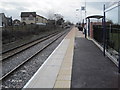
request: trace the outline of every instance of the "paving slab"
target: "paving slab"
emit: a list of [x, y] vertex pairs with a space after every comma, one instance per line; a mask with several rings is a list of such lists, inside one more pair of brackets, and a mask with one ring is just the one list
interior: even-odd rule
[[70, 81], [64, 80], [66, 81], [56, 81], [56, 83], [54, 87], [55, 88], [70, 88]]
[[[34, 75], [28, 82], [24, 87], [25, 88], [53, 88], [58, 74], [60, 67], [64, 57], [69, 44], [69, 40], [63, 40], [61, 43], [53, 52], [44, 63], [38, 70]], [[62, 52], [60, 51], [62, 48]]]
[[71, 79], [72, 65], [73, 56], [74, 46], [74, 42], [76, 31], [77, 28], [73, 28], [69, 34], [65, 37], [65, 39], [70, 40], [69, 45], [64, 58], [60, 69], [54, 86], [55, 89], [59, 88], [63, 88], [61, 89], [66, 88], [69, 90], [71, 85]]

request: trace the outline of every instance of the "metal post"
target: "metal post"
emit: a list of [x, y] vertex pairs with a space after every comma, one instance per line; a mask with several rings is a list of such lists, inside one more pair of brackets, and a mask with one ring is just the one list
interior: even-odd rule
[[81, 24], [82, 22], [82, 9], [81, 11]]
[[[118, 42], [119, 54], [119, 60], [118, 58], [119, 62], [119, 74], [120, 72], [120, 38], [119, 40], [120, 36], [120, 30], [118, 30]], [[120, 25], [120, 15], [119, 17], [120, 13], [120, 7], [118, 7], [118, 22]], [[118, 4], [119, 6], [120, 4], [120, 0]]]
[[105, 53], [106, 43], [106, 24], [105, 20], [106, 22], [105, 17], [105, 3], [104, 5], [104, 11], [103, 24], [103, 45], [104, 43], [103, 48], [103, 53], [105, 57]]
[[120, 72], [120, 48], [119, 51], [119, 56], [118, 63], [119, 61], [118, 65], [119, 63], [118, 67], [119, 66], [118, 70], [119, 68], [119, 74]]
[[88, 17], [88, 35], [90, 38], [90, 19]]
[[86, 0], [85, 1], [85, 21], [86, 25], [85, 30], [86, 28], [86, 34], [85, 39], [87, 36], [87, 32], [88, 34], [87, 29], [87, 23], [86, 12], [87, 14], [86, 5]]

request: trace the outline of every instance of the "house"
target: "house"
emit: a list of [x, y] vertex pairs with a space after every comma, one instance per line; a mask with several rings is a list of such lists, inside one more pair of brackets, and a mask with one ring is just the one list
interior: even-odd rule
[[21, 12], [21, 22], [25, 24], [35, 24], [42, 25], [46, 25], [47, 21], [47, 19], [42, 16], [36, 14], [36, 12]]
[[4, 26], [2, 24], [2, 13], [0, 13], [0, 27]]
[[36, 12], [21, 12], [21, 22], [25, 24], [35, 24], [36, 22]]
[[36, 15], [36, 24], [41, 25], [46, 25], [47, 23], [47, 19], [42, 16], [38, 15]]
[[55, 22], [57, 21], [48, 19], [48, 24], [51, 25], [55, 25]]
[[7, 25], [7, 21], [6, 17], [4, 13], [0, 13], [0, 26], [3, 27], [1, 26], [6, 26]]
[[16, 19], [13, 21], [13, 25], [16, 26], [20, 25], [20, 20]]
[[4, 13], [0, 13], [0, 26], [2, 27], [7, 26], [11, 26], [12, 24], [12, 17], [6, 17]]
[[13, 22], [12, 17], [6, 17], [7, 21], [7, 26], [12, 26], [13, 23], [11, 22]]

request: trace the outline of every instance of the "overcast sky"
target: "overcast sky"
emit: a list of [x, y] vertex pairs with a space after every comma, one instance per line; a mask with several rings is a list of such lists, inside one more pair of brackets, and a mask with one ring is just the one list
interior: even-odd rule
[[[0, 3], [1, 4], [0, 7], [0, 12], [5, 13], [6, 16], [12, 16], [14, 20], [15, 19], [20, 19], [20, 13], [23, 12], [33, 12], [33, 11], [37, 13], [39, 15], [43, 16], [47, 18], [49, 18], [49, 15], [55, 13], [63, 15], [65, 20], [68, 20], [75, 23], [79, 21], [80, 21], [80, 19], [84, 17], [84, 11], [82, 12], [79, 10], [80, 11], [76, 11], [76, 9], [81, 9], [81, 6], [84, 6], [85, 4], [84, 2], [85, 0], [1, 0]], [[102, 12], [103, 8], [104, 0], [103, 0], [100, 2], [97, 1], [99, 0], [91, 0], [91, 3], [90, 0], [89, 1], [89, 2], [86, 0], [86, 4], [87, 10], [86, 8], [87, 12], [87, 16], [97, 14], [101, 15], [103, 14]], [[83, 16], [81, 18], [81, 12]]]

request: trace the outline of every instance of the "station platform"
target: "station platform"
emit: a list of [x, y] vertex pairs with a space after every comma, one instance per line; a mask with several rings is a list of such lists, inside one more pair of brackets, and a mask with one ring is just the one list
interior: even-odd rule
[[119, 76], [118, 69], [108, 58], [104, 57], [102, 53], [96, 45], [91, 41], [83, 37], [85, 36], [75, 27], [74, 26], [71, 30], [59, 45], [52, 53], [38, 70], [34, 75], [23, 88], [23, 89], [26, 88], [118, 88], [119, 85], [118, 84]]

